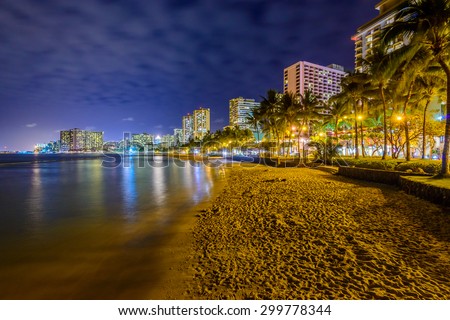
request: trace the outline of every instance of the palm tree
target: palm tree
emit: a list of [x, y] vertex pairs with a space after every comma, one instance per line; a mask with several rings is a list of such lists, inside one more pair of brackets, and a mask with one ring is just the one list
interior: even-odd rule
[[311, 90], [307, 89], [304, 93], [299, 95], [299, 102], [300, 102], [299, 106], [300, 110], [299, 110], [298, 115], [299, 125], [306, 127], [308, 131], [310, 126], [311, 121], [320, 119], [319, 114], [320, 109], [320, 102], [318, 98]]
[[[425, 70], [424, 62], [423, 51], [418, 50], [410, 61], [407, 60], [403, 61], [397, 69], [394, 78], [396, 78], [394, 91], [397, 96], [402, 102], [403, 106], [401, 112], [403, 114], [402, 119], [405, 132], [405, 142], [406, 148], [405, 157], [406, 161], [411, 161], [411, 144], [409, 122], [409, 115], [408, 117], [410, 101], [413, 96], [414, 89], [417, 84], [416, 81], [417, 77]], [[401, 52], [397, 52], [403, 56], [405, 55]]]
[[[298, 132], [303, 132], [305, 138], [309, 138], [310, 125], [311, 121], [316, 119], [317, 121], [320, 117], [318, 111], [320, 110], [319, 106], [320, 102], [318, 98], [315, 96], [311, 90], [307, 89], [304, 93], [299, 95], [300, 103], [300, 109], [298, 113], [299, 126], [303, 128]], [[306, 157], [306, 152], [303, 146], [303, 152], [302, 156], [304, 160]], [[300, 134], [299, 137], [300, 140]]]
[[349, 112], [348, 107], [348, 105], [340, 101], [335, 101], [331, 100], [330, 102], [329, 100], [328, 108], [332, 117], [333, 125], [332, 127], [334, 131], [334, 136], [336, 140], [336, 144], [338, 144], [338, 132], [340, 121], [342, 120], [343, 116]]
[[253, 108], [251, 113], [246, 116], [246, 120], [247, 124], [251, 126], [255, 132], [256, 132], [257, 136], [256, 140], [258, 148], [258, 156], [260, 156], [260, 131], [261, 121], [262, 117], [260, 108], [258, 107], [254, 107], [256, 108]]
[[358, 120], [357, 122], [358, 105], [362, 98], [366, 89], [367, 79], [367, 75], [363, 73], [354, 73], [342, 79], [341, 84], [341, 93], [338, 94], [331, 98], [331, 102], [337, 101], [345, 105], [351, 106], [352, 111], [354, 115], [355, 149], [355, 158], [358, 159], [359, 158], [358, 137]]
[[445, 84], [445, 80], [433, 73], [425, 73], [417, 76], [416, 83], [418, 88], [418, 92], [417, 103], [424, 101], [423, 111], [422, 118], [422, 159], [425, 159], [426, 154], [427, 120], [427, 114], [428, 108], [433, 98], [443, 93]]
[[300, 105], [298, 96], [295, 94], [290, 92], [286, 92], [281, 98], [279, 108], [278, 110], [280, 118], [284, 122], [283, 127], [283, 132], [288, 132], [289, 146], [291, 146], [291, 152], [292, 148], [291, 144], [292, 140], [292, 135], [293, 127], [299, 117], [300, 111]]
[[446, 76], [447, 95], [446, 100], [446, 121], [443, 152], [442, 157], [442, 168], [439, 177], [449, 176], [449, 163], [450, 133], [450, 61], [449, 57], [450, 53], [450, 0], [410, 0], [408, 6], [401, 11], [396, 18], [396, 22], [390, 26], [384, 37], [386, 42], [388, 43], [397, 37], [402, 36], [409, 41], [407, 47], [412, 51], [418, 51], [420, 48], [426, 51], [431, 58], [440, 65]]
[[362, 62], [370, 77], [371, 84], [378, 92], [382, 103], [383, 119], [383, 151], [382, 160], [385, 160], [387, 156], [387, 137], [388, 133], [387, 126], [387, 107], [386, 90], [392, 77], [395, 73], [398, 62], [392, 54], [387, 54], [385, 47], [380, 44], [373, 49], [373, 54], [367, 59]]
[[280, 94], [275, 90], [271, 89], [267, 91], [267, 96], [261, 98], [263, 99], [260, 104], [259, 113], [262, 130], [270, 139], [274, 137], [276, 141], [277, 150], [278, 149], [280, 138], [280, 121], [278, 109], [279, 109]]

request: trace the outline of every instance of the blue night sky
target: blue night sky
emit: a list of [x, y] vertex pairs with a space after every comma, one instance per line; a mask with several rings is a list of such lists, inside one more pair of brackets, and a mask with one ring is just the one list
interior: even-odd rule
[[163, 134], [173, 133], [173, 128], [180, 128], [182, 116], [200, 106], [211, 108], [212, 132], [228, 124], [228, 100], [240, 96], [258, 100], [270, 87], [281, 91], [284, 68], [301, 59], [324, 65], [338, 63], [352, 70], [354, 58], [352, 36], [358, 27], [378, 14], [374, 7], [380, 0], [194, 0], [116, 0], [0, 0], [0, 150], [33, 150], [33, 145], [59, 139], [59, 130], [77, 128], [105, 131], [105, 140], [120, 140], [123, 132]]

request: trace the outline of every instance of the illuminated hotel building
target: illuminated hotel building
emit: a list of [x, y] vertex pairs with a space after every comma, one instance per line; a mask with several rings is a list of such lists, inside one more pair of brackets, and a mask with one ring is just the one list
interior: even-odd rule
[[96, 132], [78, 129], [78, 128], [67, 130], [60, 131], [61, 151], [74, 151], [78, 152], [95, 151], [101, 151], [103, 148], [103, 132]]
[[290, 92], [295, 94], [304, 95], [305, 91], [309, 90], [321, 101], [326, 102], [332, 96], [341, 92], [341, 79], [347, 75], [343, 67], [338, 65], [333, 64], [326, 67], [308, 62], [304, 61], [300, 61], [284, 69], [284, 88], [283, 92], [285, 93]]
[[253, 131], [254, 129], [251, 124], [248, 124], [247, 117], [251, 116], [254, 108], [260, 107], [260, 103], [255, 101], [254, 99], [246, 99], [239, 97], [240, 98], [231, 99], [229, 102], [229, 122], [230, 126], [236, 126], [242, 129], [249, 129]]
[[188, 143], [190, 139], [194, 138], [193, 137], [194, 123], [193, 116], [189, 114], [182, 117], [182, 143]]
[[[363, 72], [363, 61], [372, 55], [373, 49], [380, 40], [382, 29], [393, 23], [398, 12], [407, 5], [407, 1], [403, 0], [385, 0], [378, 3], [374, 8], [379, 11], [379, 15], [373, 19], [357, 29], [357, 33], [352, 38], [355, 43], [355, 71], [359, 72]], [[401, 48], [404, 44], [403, 39], [399, 39], [394, 43], [390, 43], [389, 46], [388, 52]]]
[[210, 131], [210, 109], [208, 108], [200, 108], [196, 110], [195, 109], [193, 115], [194, 125], [193, 129], [194, 137], [195, 140], [202, 140], [206, 134]]
[[172, 135], [168, 134], [161, 137], [161, 141], [160, 143], [162, 147], [167, 148], [174, 147], [175, 145], [175, 137]]
[[131, 137], [132, 143], [141, 147], [142, 148], [146, 147], [144, 146], [149, 146], [153, 145], [153, 141], [154, 139], [153, 135], [146, 133], [143, 133], [139, 134], [132, 134]]

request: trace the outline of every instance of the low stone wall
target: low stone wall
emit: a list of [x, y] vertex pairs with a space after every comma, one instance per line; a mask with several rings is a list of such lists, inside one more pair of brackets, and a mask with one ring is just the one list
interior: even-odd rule
[[434, 203], [446, 206], [450, 206], [450, 189], [437, 186], [410, 179], [407, 177], [418, 176], [433, 176], [429, 174], [409, 173], [397, 171], [390, 171], [351, 167], [339, 167], [338, 174], [347, 177], [360, 180], [369, 181], [393, 185], [397, 185], [404, 191], [409, 194], [416, 196]]
[[407, 193], [424, 199], [434, 203], [446, 206], [450, 206], [450, 189], [432, 185], [413, 180], [406, 177], [400, 177], [400, 181], [399, 179], [401, 189]]
[[339, 167], [338, 174], [350, 178], [362, 180], [382, 183], [394, 185], [400, 185], [400, 176], [427, 176], [427, 174], [409, 173], [398, 171], [389, 171], [383, 170], [371, 169], [352, 167]]

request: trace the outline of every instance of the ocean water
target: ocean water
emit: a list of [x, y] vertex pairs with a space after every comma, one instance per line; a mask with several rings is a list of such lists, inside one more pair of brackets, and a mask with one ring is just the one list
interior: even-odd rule
[[167, 237], [169, 231], [188, 210], [211, 197], [213, 185], [223, 178], [217, 168], [183, 161], [174, 162], [168, 158], [156, 157], [149, 160], [136, 157], [129, 157], [118, 163], [109, 158], [101, 158], [85, 160], [16, 163], [0, 166], [0, 299], [144, 299], [151, 286], [158, 281], [161, 271], [154, 253]]

